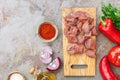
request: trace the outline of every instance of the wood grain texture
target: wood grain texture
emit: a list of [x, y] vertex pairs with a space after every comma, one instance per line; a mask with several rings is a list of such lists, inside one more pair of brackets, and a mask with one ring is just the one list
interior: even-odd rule
[[[88, 13], [92, 16], [94, 17], [94, 24], [96, 27], [96, 8], [63, 8], [62, 11], [62, 24], [63, 38], [63, 49], [64, 63], [64, 76], [95, 76], [95, 72], [96, 68], [95, 67], [96, 63], [96, 59], [95, 58], [91, 58], [86, 55], [85, 53], [81, 54], [77, 54], [71, 55], [68, 54], [66, 48], [68, 44], [67, 38], [65, 37], [64, 32], [65, 24], [64, 17], [68, 15], [69, 13], [79, 11], [83, 11]], [[73, 65], [86, 65], [89, 67], [85, 68], [83, 68], [79, 69], [81, 68], [73, 69], [70, 67]], [[95, 36], [91, 37], [94, 38], [96, 41], [96, 37]]]

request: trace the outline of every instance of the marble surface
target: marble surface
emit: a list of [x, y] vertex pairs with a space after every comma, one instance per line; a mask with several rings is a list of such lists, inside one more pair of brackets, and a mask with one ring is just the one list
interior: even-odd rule
[[[101, 4], [102, 0], [4, 0], [0, 0], [0, 80], [7, 80], [7, 78], [8, 74], [12, 71], [17, 70], [21, 71], [27, 78], [28, 80], [32, 80], [32, 76], [30, 75], [28, 71], [32, 66], [37, 65], [44, 71], [46, 71], [45, 67], [48, 66], [41, 63], [38, 56], [41, 48], [44, 45], [49, 45], [53, 48], [54, 54], [54, 58], [58, 56], [60, 56], [63, 62], [62, 47], [62, 40], [61, 13], [61, 9], [65, 7], [69, 8], [74, 7], [96, 7], [97, 9], [97, 26], [99, 22], [99, 17], [101, 13]], [[102, 80], [102, 79], [99, 72], [99, 62], [102, 57], [108, 52], [111, 47], [117, 45], [110, 41], [105, 37], [98, 31], [97, 44], [97, 52], [96, 71], [96, 76], [94, 77], [64, 77], [63, 72], [63, 65], [62, 67], [58, 72], [54, 73], [53, 73], [57, 78], [59, 80]], [[37, 30], [40, 23], [44, 22], [45, 21], [51, 21], [57, 26], [59, 30], [59, 34], [57, 39], [53, 42], [49, 43], [43, 43], [39, 38], [37, 34]], [[120, 9], [120, 0], [103, 0], [107, 5], [108, 2], [112, 3], [113, 6], [115, 6]], [[116, 75], [120, 76], [120, 69], [112, 66], [113, 69], [116, 74]]]

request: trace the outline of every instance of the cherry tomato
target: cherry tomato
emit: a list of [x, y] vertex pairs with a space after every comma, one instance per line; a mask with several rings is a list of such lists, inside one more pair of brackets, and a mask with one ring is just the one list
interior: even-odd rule
[[108, 59], [111, 64], [117, 67], [120, 67], [120, 46], [116, 46], [111, 49], [110, 50], [108, 54]]

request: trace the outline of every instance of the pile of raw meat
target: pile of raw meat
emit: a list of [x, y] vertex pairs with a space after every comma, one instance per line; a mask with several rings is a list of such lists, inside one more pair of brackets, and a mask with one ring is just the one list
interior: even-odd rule
[[76, 11], [78, 12], [71, 13], [65, 17], [65, 26], [64, 33], [67, 39], [69, 44], [68, 43], [67, 50], [68, 54], [73, 54], [78, 53], [80, 54], [85, 52], [88, 56], [92, 57], [96, 57], [95, 53], [96, 51], [96, 42], [95, 38], [94, 40], [92, 36], [96, 36], [97, 34], [96, 27], [94, 25], [94, 18], [92, 16], [85, 12], [80, 11]]

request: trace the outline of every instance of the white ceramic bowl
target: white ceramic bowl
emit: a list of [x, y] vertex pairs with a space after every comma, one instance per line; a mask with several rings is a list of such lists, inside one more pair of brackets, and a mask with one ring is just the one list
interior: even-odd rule
[[[38, 30], [38, 35], [43, 42], [52, 42], [53, 41], [57, 38], [58, 34], [58, 30], [56, 26], [57, 25], [55, 25], [51, 22], [44, 22], [40, 24]], [[45, 23], [49, 23], [50, 24], [55, 28], [56, 32], [55, 36], [53, 38], [49, 40], [47, 40], [41, 37], [40, 33], [39, 35], [39, 30], [42, 24], [44, 24]]]
[[11, 75], [16, 73], [21, 75], [23, 78], [23, 80], [26, 80], [25, 76], [21, 73], [18, 71], [14, 71], [12, 72], [8, 75], [8, 79], [6, 80], [10, 80]]

